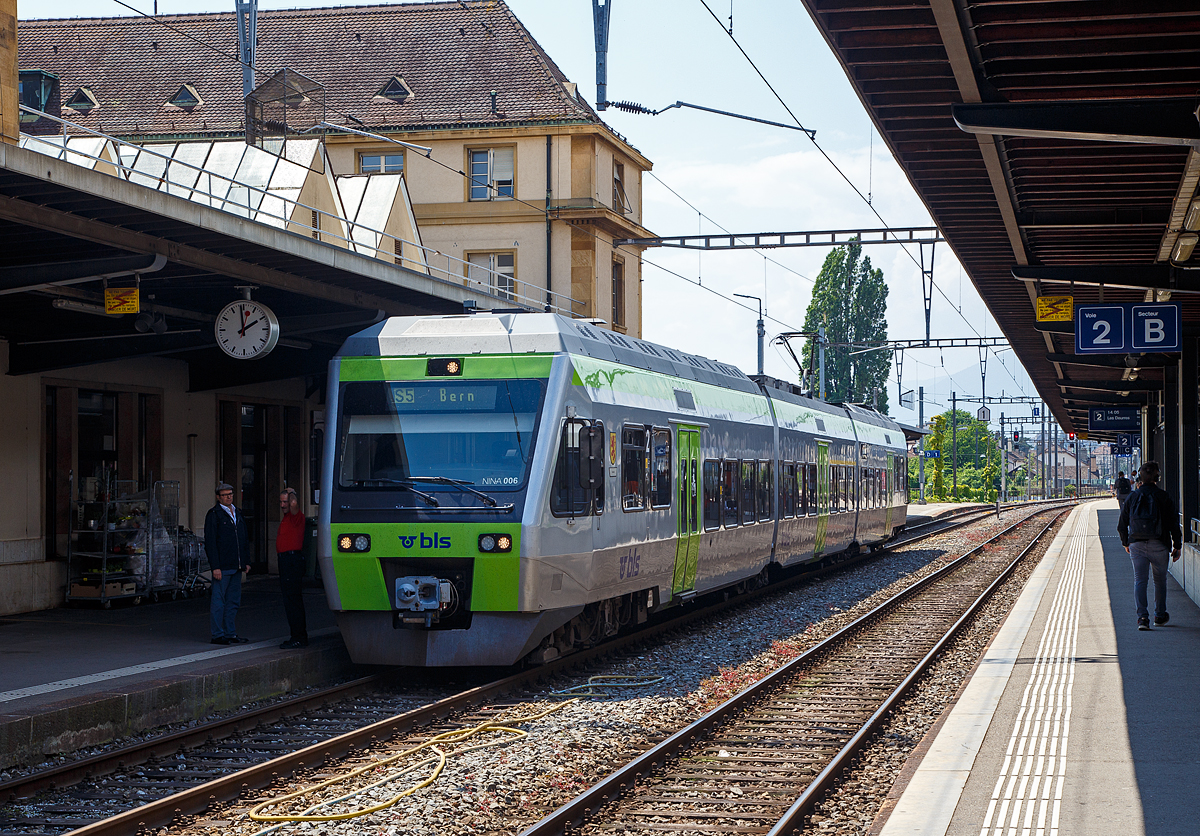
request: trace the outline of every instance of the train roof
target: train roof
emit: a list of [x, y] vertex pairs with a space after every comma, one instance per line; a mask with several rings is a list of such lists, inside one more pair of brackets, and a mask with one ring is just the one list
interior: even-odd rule
[[390, 318], [348, 337], [337, 356], [350, 357], [436, 355], [460, 356], [475, 353], [493, 354], [564, 353], [580, 355], [750, 393], [759, 393], [759, 386], [735, 366], [673, 349], [601, 328], [582, 320], [573, 320], [556, 314], [514, 312]]

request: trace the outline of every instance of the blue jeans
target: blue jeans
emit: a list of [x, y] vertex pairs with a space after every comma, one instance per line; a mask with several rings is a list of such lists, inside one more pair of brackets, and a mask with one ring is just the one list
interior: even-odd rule
[[1155, 593], [1155, 616], [1166, 615], [1166, 577], [1170, 556], [1170, 548], [1158, 540], [1130, 542], [1129, 551], [1133, 567], [1135, 587], [1134, 591], [1138, 617], [1148, 617], [1147, 593], [1148, 573], [1153, 570]]
[[210, 611], [211, 633], [213, 638], [231, 638], [236, 636], [235, 621], [240, 604], [242, 576], [240, 569], [221, 570], [221, 579], [212, 581]]

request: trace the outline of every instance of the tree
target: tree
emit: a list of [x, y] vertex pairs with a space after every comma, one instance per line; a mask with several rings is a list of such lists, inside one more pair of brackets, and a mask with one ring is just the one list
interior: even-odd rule
[[[882, 413], [887, 413], [887, 381], [891, 360], [891, 350], [881, 350], [852, 355], [855, 346], [885, 341], [887, 337], [886, 313], [888, 289], [881, 270], [872, 268], [869, 257], [861, 257], [861, 244], [851, 243], [834, 249], [828, 255], [816, 280], [804, 325], [805, 332], [815, 333], [824, 325], [828, 342], [851, 345], [833, 345], [826, 349], [825, 370], [827, 397], [833, 402], [874, 403]], [[805, 343], [805, 357], [813, 357], [811, 339]]]

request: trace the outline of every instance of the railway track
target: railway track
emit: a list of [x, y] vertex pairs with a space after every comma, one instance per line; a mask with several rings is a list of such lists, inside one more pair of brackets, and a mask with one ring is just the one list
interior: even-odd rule
[[[331, 701], [381, 685], [374, 677], [256, 711], [253, 716], [234, 717], [200, 729], [172, 735], [0, 785], [0, 798], [26, 797], [53, 787], [61, 788], [90, 775], [91, 781], [78, 791], [62, 793], [31, 816], [0, 813], [0, 834], [58, 833], [83, 826], [82, 833], [126, 833], [141, 827], [157, 827], [203, 810], [216, 801], [229, 800], [299, 770], [313, 768], [397, 735], [424, 734], [422, 730], [450, 715], [462, 717], [486, 703], [568, 669], [593, 664], [599, 656], [652, 640], [659, 631], [679, 630], [682, 624], [677, 620], [539, 668], [447, 696], [395, 716], [396, 699], [375, 702], [359, 697], [341, 709]], [[949, 524], [932, 524], [891, 546], [896, 549], [962, 526], [995, 512], [966, 515]], [[728, 602], [694, 609], [687, 622], [713, 617], [729, 606]], [[792, 584], [846, 567], [845, 563], [799, 574]], [[300, 718], [287, 724], [243, 733], [247, 727], [264, 726], [288, 715]], [[732, 599], [736, 605], [779, 588], [775, 586]], [[380, 716], [380, 722], [363, 727], [362, 720]], [[118, 812], [132, 804], [144, 804], [132, 812]], [[96, 778], [115, 773], [111, 781]]]
[[[1049, 511], [1049, 521], [1022, 521], [905, 590], [617, 771], [523, 832], [523, 836], [555, 836], [569, 832], [732, 832], [778, 836], [801, 829], [805, 817], [935, 657], [1049, 529], [1061, 512]], [[997, 545], [1028, 524], [1038, 528], [1016, 556]]]

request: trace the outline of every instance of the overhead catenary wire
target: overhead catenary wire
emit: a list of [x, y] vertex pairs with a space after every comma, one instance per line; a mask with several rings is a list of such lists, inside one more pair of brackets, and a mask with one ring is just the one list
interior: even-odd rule
[[[707, 0], [699, 0], [708, 13], [727, 35], [763, 82], [792, 119], [805, 131], [811, 143], [858, 196], [885, 227], [891, 227], [873, 205], [871, 199], [858, 188], [816, 140], [815, 133], [808, 131], [786, 102], [731, 32], [725, 29], [720, 19], [709, 5]], [[953, 302], [938, 285], [931, 280], [931, 285], [946, 302], [954, 308]], [[959, 315], [977, 336], [982, 336], [972, 323], [959, 310]], [[922, 265], [901, 242], [902, 249], [919, 269]], [[1014, 383], [1024, 391], [1019, 381], [1006, 369]]]

